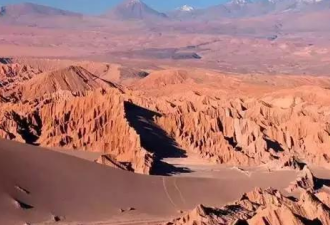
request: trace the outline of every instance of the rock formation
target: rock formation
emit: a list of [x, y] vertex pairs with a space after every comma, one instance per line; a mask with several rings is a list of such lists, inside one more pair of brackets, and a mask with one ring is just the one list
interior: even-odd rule
[[[19, 89], [20, 94], [24, 100], [38, 99], [57, 92], [69, 92], [73, 94], [76, 94], [97, 89], [98, 88], [106, 87], [107, 84], [91, 73], [85, 69], [79, 66], [71, 66], [66, 68], [41, 74], [24, 83]], [[115, 85], [108, 82], [110, 86], [114, 87]]]
[[[330, 208], [315, 195], [310, 192], [306, 191], [303, 192], [299, 199], [288, 198], [282, 195], [279, 191], [271, 189], [262, 190], [257, 188], [254, 191], [244, 194], [242, 198], [238, 201], [220, 208], [209, 208], [201, 205], [191, 212], [182, 217], [166, 224], [176, 225], [197, 224], [231, 224], [236, 225], [240, 224], [257, 225], [294, 225], [319, 224], [330, 224]], [[328, 197], [329, 195], [325, 193], [322, 193]]]
[[290, 157], [286, 160], [284, 159], [282, 164], [281, 167], [282, 168], [289, 168], [299, 171], [303, 170], [305, 168], [306, 164], [302, 162], [295, 157], [293, 156], [294, 157]]
[[[284, 101], [274, 96], [271, 102], [268, 98], [257, 99], [253, 98], [243, 98], [233, 99], [226, 97], [213, 98], [208, 96], [196, 96], [182, 97], [177, 100], [172, 100], [172, 112], [164, 112], [162, 117], [157, 118], [157, 123], [177, 140], [184, 149], [199, 153], [202, 157], [207, 158], [215, 162], [236, 165], [258, 165], [274, 161], [283, 160], [287, 154], [318, 165], [329, 166], [330, 159], [327, 147], [330, 143], [329, 128], [329, 107], [318, 106], [316, 102], [298, 98], [291, 98], [291, 102]], [[308, 91], [305, 91], [304, 96], [308, 96]]]
[[0, 125], [0, 137], [36, 145], [51, 147], [61, 147], [69, 149], [76, 149], [100, 152], [115, 155], [118, 161], [129, 165], [135, 172], [148, 174], [152, 165], [152, 155], [144, 150], [140, 144], [140, 139], [132, 127], [130, 127], [125, 117], [124, 106], [124, 98], [121, 90], [114, 85], [108, 82], [99, 81], [87, 71], [79, 67], [69, 67], [68, 69], [42, 74], [23, 83], [17, 83], [15, 89], [20, 93], [16, 99], [22, 100], [16, 103], [8, 102], [3, 102], [1, 106], [0, 113], [2, 119]]
[[23, 65], [15, 63], [11, 64], [1, 64], [0, 62], [0, 94], [4, 99], [7, 95], [8, 97], [8, 92], [10, 92], [20, 84], [28, 80], [41, 73], [43, 71], [39, 70], [27, 65]]
[[187, 71], [183, 70], [166, 70], [164, 71], [158, 71], [150, 73], [147, 77], [138, 81], [134, 84], [134, 89], [140, 90], [143, 89], [157, 89], [168, 86], [178, 84], [188, 84], [194, 82], [189, 76]]
[[101, 155], [95, 162], [96, 162], [100, 164], [108, 166], [119, 169], [123, 170], [130, 171], [133, 169], [129, 167], [131, 166], [117, 161], [115, 156], [108, 154], [105, 155]]
[[[228, 76], [218, 77], [207, 75], [203, 79], [198, 77], [198, 73], [181, 70], [169, 70], [153, 72], [147, 76], [142, 76], [127, 88], [116, 84], [107, 79], [110, 75], [99, 74], [104, 65], [90, 66], [97, 75], [90, 72], [81, 66], [67, 66], [68, 62], [62, 62], [66, 67], [61, 67], [58, 61], [48, 61], [44, 66], [32, 67], [38, 65], [36, 61], [30, 64], [1, 64], [0, 111], [0, 137], [42, 146], [67, 148], [101, 152], [105, 154], [112, 154], [119, 163], [130, 163], [134, 172], [149, 173], [153, 163], [153, 158], [170, 157], [169, 151], [193, 152], [204, 158], [216, 163], [237, 166], [275, 165], [284, 168], [302, 169], [304, 161], [321, 166], [329, 166], [330, 160], [328, 149], [330, 142], [330, 125], [329, 90], [315, 86], [308, 86], [277, 91], [269, 90], [260, 95], [236, 93], [232, 88], [241, 83], [241, 90], [251, 94], [251, 86], [247, 81]], [[128, 101], [134, 107], [133, 112], [129, 112], [124, 106]], [[157, 144], [152, 142], [158, 138], [162, 141], [162, 148], [156, 149]], [[147, 149], [143, 149], [143, 145], [148, 145]], [[161, 137], [154, 135], [160, 133]]]

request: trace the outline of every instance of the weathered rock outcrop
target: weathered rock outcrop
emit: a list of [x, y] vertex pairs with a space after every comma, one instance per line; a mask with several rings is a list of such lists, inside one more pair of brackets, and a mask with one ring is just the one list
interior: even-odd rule
[[19, 100], [20, 96], [14, 91], [18, 86], [27, 81], [31, 79], [42, 72], [41, 70], [33, 68], [33, 67], [27, 65], [13, 64], [1, 64], [0, 62], [0, 103], [3, 102], [16, 102]]
[[[216, 162], [235, 165], [258, 165], [278, 160], [283, 161], [285, 156], [290, 155], [307, 162], [329, 167], [330, 159], [328, 148], [330, 141], [329, 129], [330, 113], [330, 108], [309, 100], [296, 97], [291, 98], [290, 105], [286, 99], [281, 106], [279, 99], [269, 100], [269, 97], [262, 99], [245, 98], [239, 99], [227, 97], [215, 98], [207, 96], [196, 95], [173, 100], [169, 100], [173, 106], [171, 112], [164, 112], [162, 117], [157, 118], [157, 123], [177, 140], [184, 150], [198, 152], [201, 156]], [[304, 96], [311, 93], [305, 92]]]
[[143, 149], [140, 144], [140, 139], [134, 129], [130, 127], [125, 117], [124, 106], [124, 101], [120, 91], [115, 89], [99, 89], [89, 92], [80, 93], [79, 95], [73, 96], [65, 92], [58, 92], [50, 98], [38, 100], [31, 102], [15, 104], [9, 103], [3, 103], [0, 112], [2, 119], [0, 125], [0, 136], [9, 139], [42, 146], [53, 147], [61, 147], [69, 149], [75, 149], [92, 151], [113, 154], [119, 162], [130, 163], [132, 168], [135, 172], [148, 174], [152, 165], [152, 155]]
[[136, 82], [134, 84], [133, 88], [137, 90], [150, 89], [157, 89], [166, 87], [171, 85], [182, 84], [187, 84], [192, 83], [195, 81], [194, 80], [190, 78], [187, 71], [183, 70], [167, 70], [163, 71], [159, 71], [150, 73], [147, 77]]
[[[181, 225], [192, 224], [230, 224], [269, 225], [294, 225], [319, 224], [330, 224], [330, 210], [328, 206], [313, 194], [307, 191], [304, 191], [299, 199], [288, 198], [284, 196], [278, 191], [271, 189], [264, 190], [256, 189], [254, 191], [244, 194], [242, 198], [238, 201], [220, 208], [210, 208], [200, 205], [190, 213], [167, 224]], [[329, 196], [328, 194], [324, 193], [324, 195]]]
[[[275, 92], [270, 90], [266, 94], [255, 96], [246, 96], [235, 92], [235, 90], [218, 91], [217, 87], [210, 76], [204, 79], [212, 80], [211, 84], [205, 84], [199, 79], [182, 70], [170, 70], [155, 72], [129, 87], [136, 90], [130, 90], [100, 78], [108, 75], [93, 74], [80, 66], [70, 66], [52, 71], [42, 72], [29, 66], [22, 66], [18, 64], [2, 64], [0, 95], [0, 137], [33, 144], [51, 147], [60, 147], [100, 152], [114, 155], [118, 161], [131, 163], [134, 171], [148, 173], [152, 164], [152, 153], [157, 153], [154, 158], [171, 157], [175, 151], [181, 154], [191, 151], [197, 153], [202, 157], [216, 163], [237, 166], [246, 166], [265, 165], [275, 169], [288, 168], [300, 170], [304, 163], [330, 166], [330, 111], [329, 90], [317, 87], [302, 87]], [[230, 81], [231, 85], [240, 83], [236, 78]], [[100, 66], [94, 71], [104, 71], [104, 67]], [[40, 68], [51, 68], [50, 64]], [[117, 73], [119, 68], [113, 68]]]
[[94, 90], [98, 88], [106, 87], [108, 83], [108, 85], [113, 87], [116, 85], [109, 83], [111, 82], [106, 83], [101, 80], [96, 76], [85, 69], [79, 66], [70, 66], [63, 69], [50, 72], [43, 73], [37, 76], [26, 82], [18, 88], [18, 91], [22, 97], [23, 100], [30, 100], [44, 98], [48, 96], [57, 92], [69, 92], [74, 95], [78, 95], [80, 93]]
[[117, 161], [115, 156], [114, 156], [110, 154], [104, 154], [106, 155], [102, 155], [94, 162], [96, 162], [100, 164], [115, 168], [128, 171], [132, 171], [133, 170], [130, 166], [129, 164], [125, 164]]
[[305, 166], [302, 171], [301, 171], [299, 176], [287, 189], [287, 191], [291, 192], [303, 190], [308, 190], [313, 191], [318, 188], [317, 187], [318, 179], [315, 177], [314, 176], [312, 172], [308, 167], [309, 166]]
[[303, 170], [306, 165], [305, 163], [300, 161], [300, 160], [293, 156], [292, 157], [284, 158], [282, 164], [280, 164], [280, 168], [283, 169], [287, 168], [290, 169], [296, 170], [299, 171]]
[[26, 65], [14, 64], [1, 64], [0, 62], [0, 88], [2, 89], [9, 90], [13, 86], [17, 85], [17, 83], [29, 80], [30, 79], [36, 75], [41, 73], [42, 71], [38, 70], [40, 69], [35, 69], [30, 66]]

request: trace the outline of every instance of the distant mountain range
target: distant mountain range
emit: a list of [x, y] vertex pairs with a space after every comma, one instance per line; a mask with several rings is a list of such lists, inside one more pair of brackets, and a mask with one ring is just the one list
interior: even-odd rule
[[[191, 18], [204, 19], [214, 19], [229, 18], [248, 17], [259, 16], [269, 14], [275, 14], [295, 12], [299, 12], [316, 11], [321, 10], [330, 9], [330, 0], [253, 0], [255, 1], [247, 0], [233, 0], [223, 4], [221, 4], [204, 9], [195, 10], [191, 12]], [[184, 16], [187, 18], [187, 15]]]
[[[184, 20], [195, 19], [204, 19], [208, 20], [226, 18], [250, 17], [271, 14], [280, 14], [294, 12], [305, 12], [318, 11], [330, 9], [330, 0], [246, 0], [233, 0], [224, 4], [215, 5], [205, 9], [196, 9], [190, 6], [186, 5], [172, 11], [165, 13], [158, 12], [150, 7], [141, 0], [125, 0], [120, 4], [104, 14], [103, 17], [106, 18], [118, 20], [139, 20], [148, 21], [186, 19]], [[29, 3], [24, 3], [4, 6], [0, 8], [0, 16], [8, 18], [18, 18], [26, 16], [42, 17], [61, 16], [79, 17], [82, 14], [67, 11], [45, 6]]]
[[13, 17], [18, 18], [16, 17], [29, 16], [81, 16], [81, 14], [55, 8], [36, 4], [30, 3], [23, 3], [21, 4], [13, 4], [0, 7], [0, 16]]
[[110, 18], [122, 20], [140, 20], [159, 19], [163, 19], [167, 18], [167, 14], [161, 13], [153, 9], [140, 0], [126, 0], [105, 14], [105, 16]]

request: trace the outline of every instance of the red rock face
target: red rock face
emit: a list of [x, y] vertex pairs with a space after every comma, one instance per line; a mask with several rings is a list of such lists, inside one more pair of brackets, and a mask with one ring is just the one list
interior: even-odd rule
[[34, 76], [41, 73], [40, 69], [35, 69], [31, 67], [26, 65], [14, 64], [0, 64], [0, 77], [1, 81], [0, 85], [1, 89], [1, 92], [9, 91], [10, 90], [19, 83], [26, 81], [30, 79]]
[[[287, 106], [285, 100], [275, 98], [270, 100], [266, 99], [228, 99], [224, 98], [217, 100], [206, 96], [200, 97], [195, 95], [195, 99], [187, 98], [178, 102], [175, 108], [176, 112], [167, 113], [156, 121], [157, 123], [165, 129], [168, 133], [172, 134], [175, 138], [185, 149], [197, 152], [202, 156], [216, 162], [237, 165], [259, 165], [275, 160], [281, 159], [286, 155], [294, 155], [310, 162], [325, 166], [329, 164], [329, 157], [327, 147], [330, 143], [330, 139], [328, 131], [328, 126], [329, 116], [326, 116], [328, 109], [326, 108], [317, 109], [318, 107], [309, 102], [296, 98], [288, 99], [291, 104]], [[280, 100], [283, 105], [275, 105], [276, 100]], [[315, 155], [315, 150], [319, 153]], [[315, 113], [318, 109], [319, 113]]]
[[67, 67], [67, 60], [62, 67], [58, 61], [56, 65], [49, 64], [37, 68], [29, 64], [11, 64], [1, 65], [0, 110], [0, 137], [29, 144], [48, 147], [88, 151], [102, 153], [95, 162], [120, 169], [143, 174], [153, 174], [163, 166], [163, 158], [179, 158], [191, 154], [214, 163], [236, 166], [263, 166], [271, 170], [284, 169], [293, 169], [301, 172], [300, 176], [286, 189], [293, 193], [302, 192], [300, 199], [286, 197], [278, 191], [270, 188], [266, 190], [258, 189], [243, 195], [240, 200], [220, 208], [213, 208], [200, 205], [193, 211], [168, 224], [258, 224], [282, 225], [291, 224], [330, 223], [329, 196], [322, 188], [324, 180], [316, 178], [308, 165], [329, 166], [330, 126], [329, 90], [322, 87], [323, 81], [327, 84], [327, 78], [318, 78], [315, 84], [308, 79], [308, 87], [301, 81], [301, 86], [296, 87], [296, 77], [272, 78], [275, 84], [279, 78], [282, 83], [287, 81], [285, 89], [278, 85], [272, 86], [264, 85], [261, 78], [253, 78], [253, 86], [250, 79], [233, 76], [209, 75], [199, 76], [200, 71], [169, 70], [152, 72], [147, 76], [135, 77], [128, 86], [112, 82], [112, 77], [119, 83], [128, 77], [120, 75], [119, 65], [106, 71], [101, 69], [105, 65], [84, 63], [93, 73], [83, 67], [81, 63]]
[[[18, 103], [3, 103], [1, 110], [2, 119], [0, 129], [0, 134], [4, 138], [42, 146], [86, 150], [115, 155], [117, 160], [122, 162], [129, 163], [131, 168], [136, 172], [141, 173], [149, 173], [151, 167], [152, 155], [142, 149], [139, 138], [134, 129], [130, 127], [125, 117], [124, 106], [124, 99], [121, 91], [108, 83], [97, 83], [90, 73], [81, 68], [71, 67], [66, 70], [62, 70], [48, 74], [43, 74], [17, 87], [22, 100]], [[102, 90], [102, 84], [106, 89]]]
[[[207, 76], [201, 77], [183, 70], [169, 70], [155, 72], [146, 77], [134, 82], [127, 88], [103, 79], [101, 74], [92, 74], [81, 66], [71, 66], [62, 68], [57, 65], [52, 67], [49, 61], [42, 75], [40, 70], [28, 65], [12, 64], [2, 65], [1, 75], [6, 84], [1, 87], [1, 119], [0, 133], [1, 137], [36, 145], [93, 151], [113, 155], [118, 162], [129, 164], [135, 172], [150, 173], [154, 160], [169, 157], [177, 152], [194, 152], [203, 158], [219, 164], [240, 166], [273, 165], [282, 165], [281, 167], [299, 167], [298, 161], [329, 167], [330, 157], [327, 149], [330, 144], [330, 134], [328, 98], [329, 90], [317, 86], [296, 88], [276, 91], [266, 86], [251, 86], [248, 81], [235, 77]], [[240, 94], [231, 88], [235, 86], [241, 83]], [[257, 94], [259, 89], [263, 90], [263, 94]], [[288, 82], [296, 78], [288, 77]], [[46, 68], [61, 68], [55, 70]], [[102, 68], [100, 64], [95, 68]], [[88, 66], [92, 69], [93, 63]]]
[[[225, 206], [222, 208], [209, 208], [201, 205], [191, 212], [186, 215], [167, 224], [171, 225], [188, 224], [235, 224], [264, 225], [270, 224], [275, 225], [302, 225], [310, 223], [328, 224], [330, 221], [330, 209], [325, 205], [327, 204], [326, 200], [321, 200], [310, 192], [303, 192], [299, 200], [286, 198], [277, 191], [272, 189], [263, 190], [259, 189], [254, 190], [254, 191], [244, 194], [241, 200]], [[322, 193], [323, 199], [327, 198], [329, 195], [325, 193]]]
[[309, 166], [305, 166], [300, 173], [300, 176], [286, 189], [290, 192], [298, 191], [302, 189], [305, 190], [313, 191], [320, 187], [318, 187], [318, 179], [314, 177], [313, 173], [311, 171], [308, 167]]
[[5, 112], [6, 118], [1, 127], [1, 136], [7, 138], [33, 144], [50, 147], [61, 147], [69, 149], [76, 149], [92, 151], [115, 155], [119, 161], [130, 163], [135, 172], [144, 173], [149, 173], [150, 167], [148, 160], [153, 157], [141, 148], [139, 137], [135, 131], [129, 126], [125, 116], [123, 105], [124, 101], [116, 90], [107, 92], [103, 90], [95, 90], [95, 92], [90, 92], [78, 97], [68, 96], [59, 94], [50, 99], [41, 102], [36, 106], [31, 108], [27, 105], [23, 104]]

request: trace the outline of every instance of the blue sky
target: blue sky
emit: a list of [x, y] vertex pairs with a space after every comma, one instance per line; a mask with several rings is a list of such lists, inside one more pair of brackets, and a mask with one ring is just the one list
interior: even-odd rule
[[[31, 2], [55, 7], [68, 10], [90, 14], [98, 14], [103, 12], [117, 4], [123, 0], [0, 0], [0, 5], [12, 4], [16, 3], [27, 2]], [[167, 11], [181, 6], [185, 4], [200, 8], [218, 4], [219, 4], [226, 0], [144, 0], [145, 3], [156, 9], [160, 11]]]

